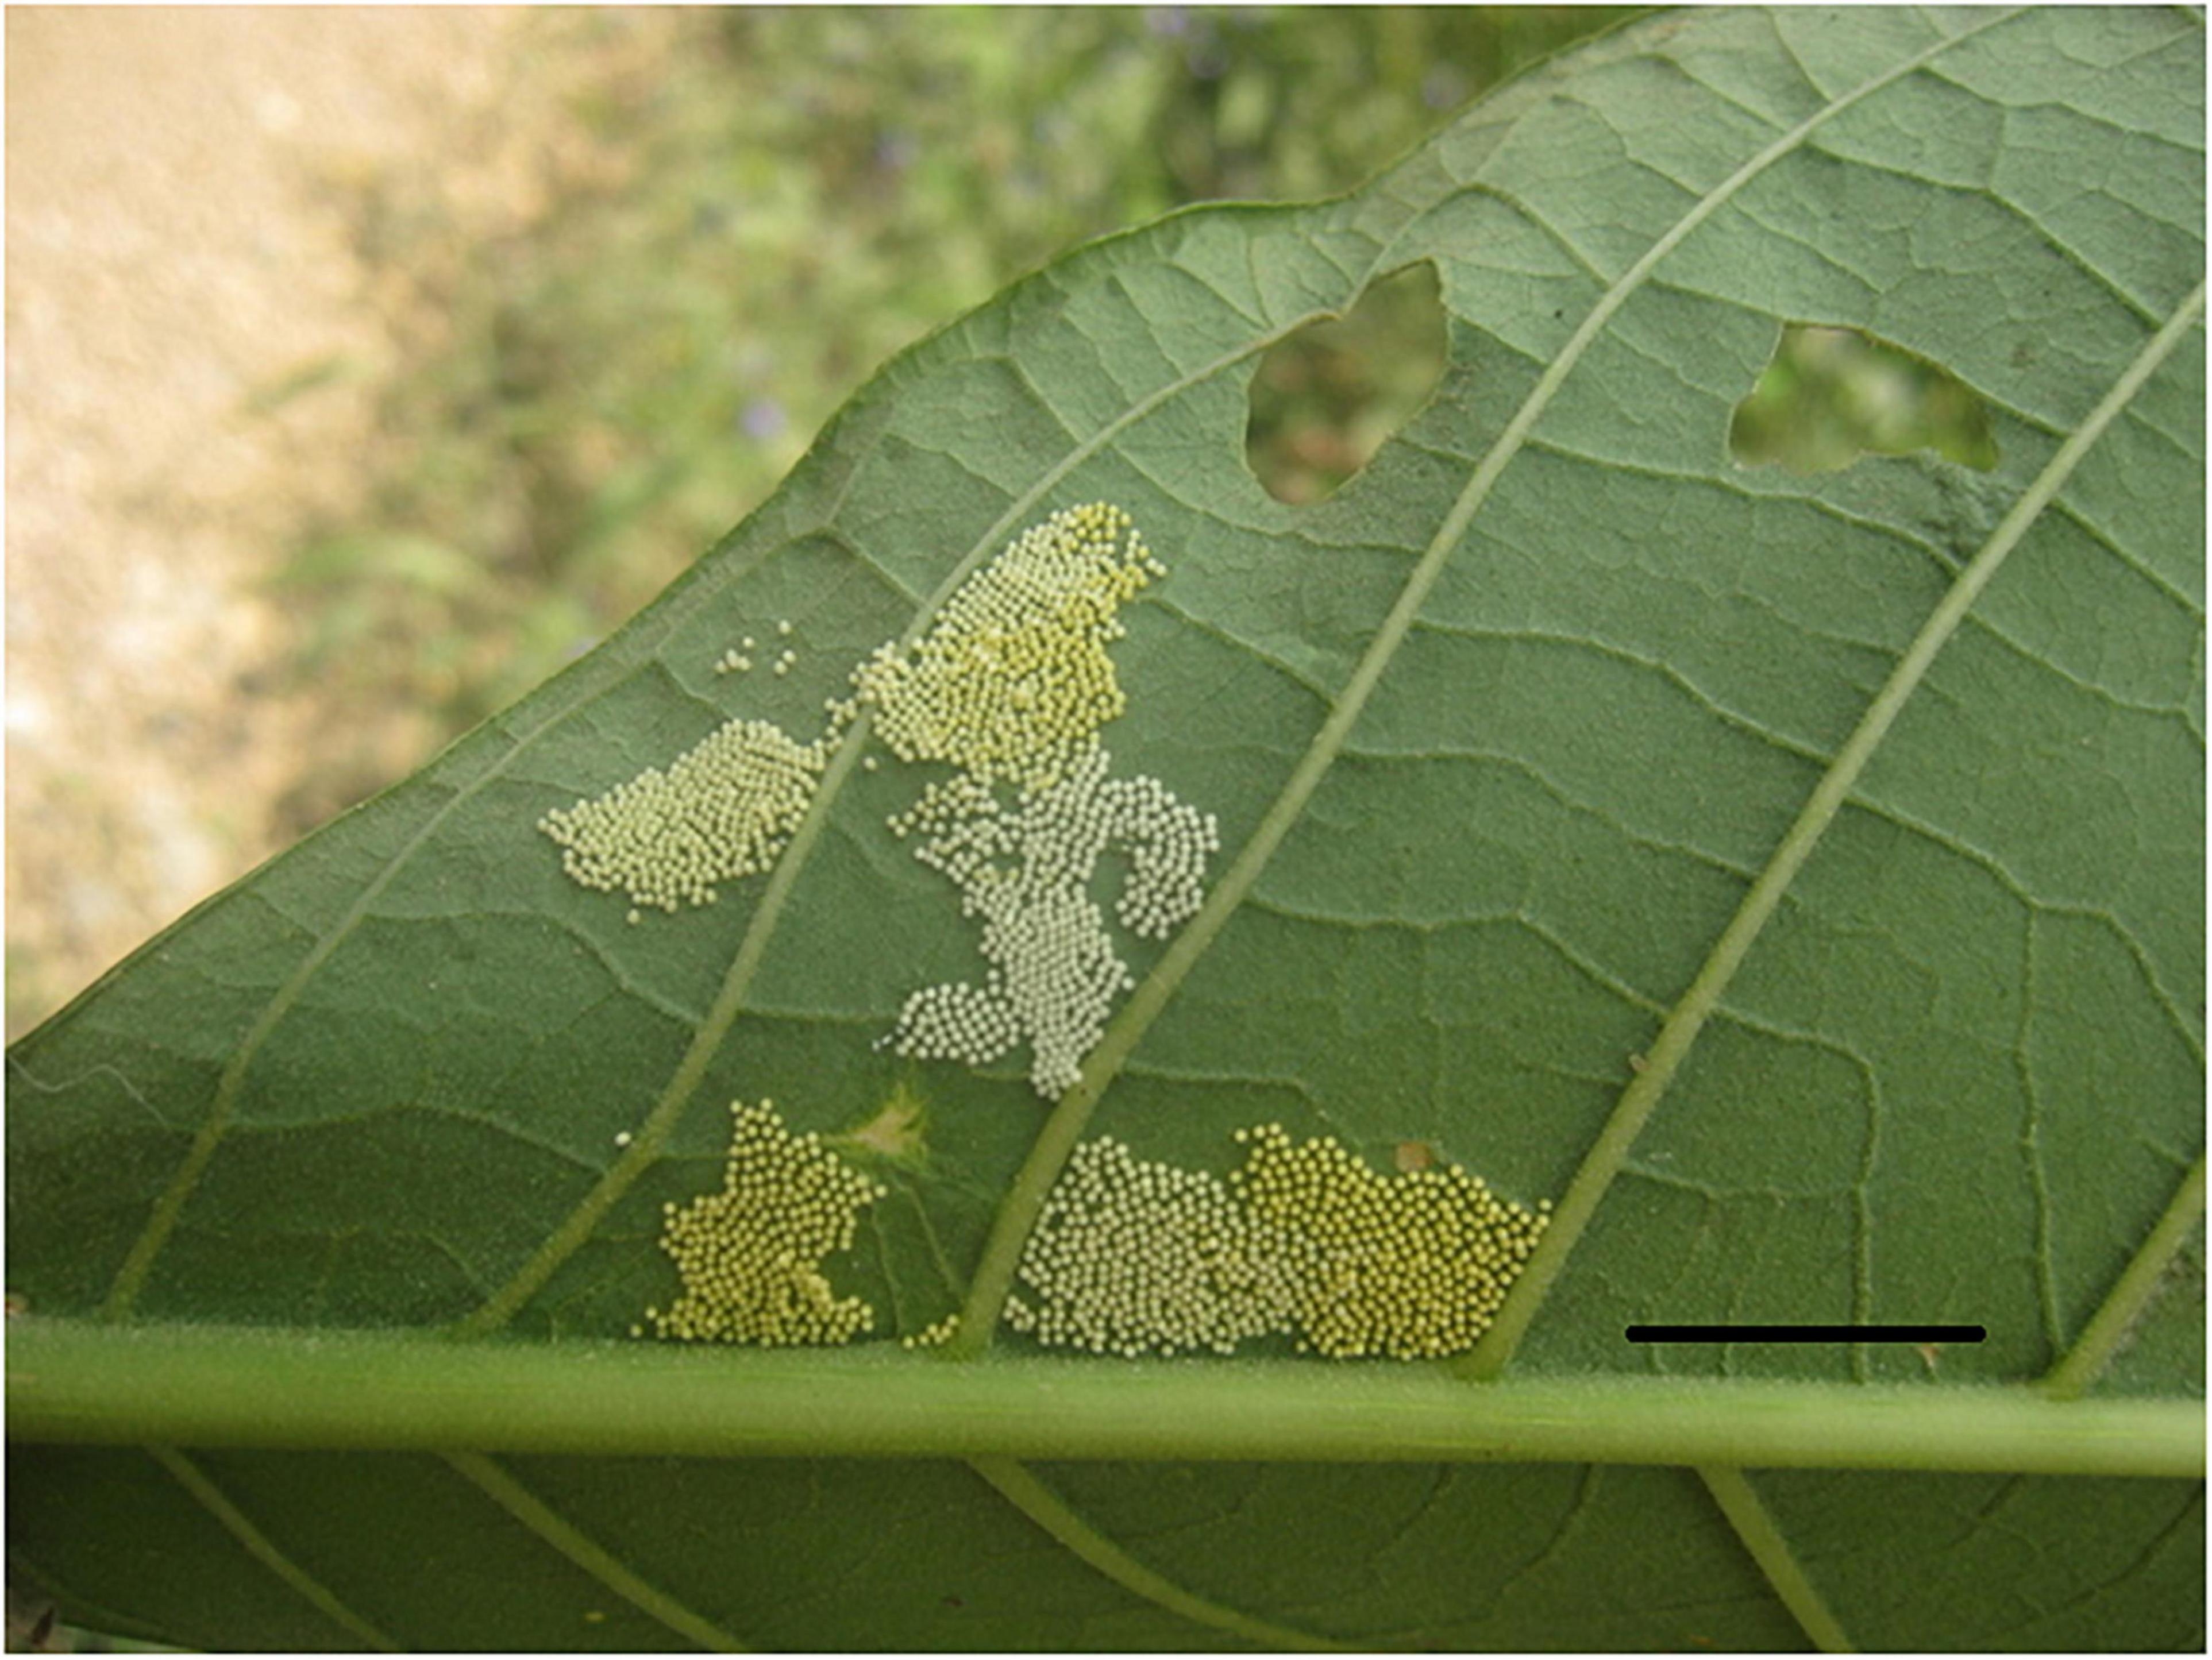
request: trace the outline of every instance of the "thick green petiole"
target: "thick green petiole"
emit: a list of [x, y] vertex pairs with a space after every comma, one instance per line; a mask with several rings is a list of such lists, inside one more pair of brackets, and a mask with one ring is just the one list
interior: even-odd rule
[[1438, 1370], [1394, 1363], [1096, 1361], [996, 1358], [963, 1366], [882, 1345], [854, 1349], [757, 1350], [653, 1344], [472, 1342], [368, 1333], [300, 1336], [220, 1328], [130, 1326], [21, 1318], [7, 1332], [7, 1425], [11, 1439], [110, 1444], [669, 1455], [1259, 1460], [1292, 1462], [1469, 1461], [1901, 1469], [2202, 1477], [2206, 1419], [2200, 1402], [2049, 1398], [2033, 1390], [1658, 1380], [1509, 1380], [1474, 1391]]

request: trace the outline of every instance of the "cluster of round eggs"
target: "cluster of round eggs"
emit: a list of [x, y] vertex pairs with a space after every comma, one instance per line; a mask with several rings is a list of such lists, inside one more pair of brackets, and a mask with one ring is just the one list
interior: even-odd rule
[[1026, 1244], [1018, 1272], [1035, 1297], [1010, 1296], [1003, 1312], [1008, 1326], [1043, 1343], [1127, 1357], [1201, 1350], [1230, 1354], [1240, 1341], [1288, 1330], [1304, 1269], [1295, 1238], [1261, 1222], [1212, 1175], [1136, 1159], [1125, 1145], [1109, 1137], [1085, 1142], [1074, 1150]]
[[598, 797], [545, 813], [537, 827], [564, 848], [562, 868], [578, 883], [603, 892], [627, 891], [634, 906], [675, 912], [680, 901], [699, 906], [714, 902], [718, 885], [767, 869], [803, 819], [828, 760], [827, 743], [799, 744], [770, 722], [732, 719], [663, 770], [656, 766]]
[[1139, 936], [1164, 939], [1197, 912], [1204, 900], [1203, 878], [1208, 862], [1221, 846], [1217, 818], [1183, 803], [1155, 777], [1141, 775], [1105, 781], [1100, 785], [1111, 845], [1127, 850], [1130, 869], [1115, 908], [1122, 925]]
[[1220, 845], [1214, 819], [1178, 801], [1154, 778], [1110, 779], [1109, 752], [1094, 742], [1060, 780], [1003, 808], [987, 783], [972, 774], [927, 792], [914, 810], [892, 821], [900, 836], [922, 833], [915, 856], [959, 886], [963, 913], [982, 918], [981, 949], [991, 967], [981, 987], [964, 983], [928, 986], [909, 997], [888, 1040], [900, 1053], [986, 1065], [1026, 1035], [1032, 1046], [1031, 1083], [1048, 1099], [1075, 1084], [1082, 1060], [1098, 1040], [1117, 996], [1134, 983], [1088, 889], [1097, 864], [1111, 847], [1127, 850], [1131, 865], [1116, 912], [1130, 931], [1162, 938], [1198, 909], [1207, 857]]
[[1054, 513], [1022, 535], [948, 598], [930, 631], [910, 649], [883, 645], [852, 676], [859, 703], [873, 710], [876, 730], [902, 760], [947, 761], [985, 782], [1008, 781], [1030, 792], [1050, 786], [1077, 760], [1099, 730], [1127, 706], [1106, 645], [1124, 633], [1117, 608], [1165, 571], [1146, 548], [1126, 512], [1107, 503], [1093, 503]]
[[888, 1190], [830, 1152], [815, 1134], [793, 1136], [765, 1098], [757, 1106], [732, 1102], [733, 1130], [722, 1189], [681, 1207], [665, 1204], [662, 1248], [676, 1264], [684, 1293], [669, 1309], [647, 1308], [645, 1318], [661, 1337], [781, 1346], [844, 1343], [873, 1326], [873, 1311], [863, 1300], [837, 1297], [819, 1266], [829, 1255], [851, 1248], [859, 1212]]
[[[865, 709], [890, 747], [904, 760], [949, 761], [959, 772], [929, 785], [913, 809], [890, 821], [899, 835], [924, 833], [917, 856], [955, 881], [965, 914], [983, 918], [986, 983], [931, 985], [910, 996], [888, 1041], [906, 1055], [987, 1065], [1026, 1038], [1032, 1045], [1031, 1082], [1048, 1099], [1072, 1086], [1130, 975], [1088, 890], [1097, 863], [1110, 846], [1127, 851], [1131, 866], [1115, 908], [1122, 926], [1139, 936], [1164, 937], [1200, 907], [1207, 860], [1219, 847], [1218, 827], [1151, 777], [1112, 779], [1098, 730], [1127, 706], [1107, 646], [1125, 633], [1117, 609], [1164, 571], [1121, 508], [1098, 501], [1057, 512], [1024, 532], [953, 592], [925, 635], [909, 649], [887, 642], [852, 673], [853, 696], [830, 700], [824, 732], [805, 745], [765, 720], [732, 719], [665, 770], [654, 766], [600, 796], [545, 813], [538, 827], [563, 847], [563, 870], [582, 886], [629, 894], [629, 918], [714, 902], [720, 885], [767, 869], [802, 822], [835, 747]], [[715, 663], [721, 674], [750, 669], [750, 637]], [[796, 655], [787, 648], [775, 663], [781, 674]]]
[[1437, 1358], [1469, 1348], [1487, 1328], [1547, 1222], [1548, 1203], [1534, 1213], [1497, 1198], [1481, 1180], [1453, 1166], [1384, 1177], [1331, 1137], [1296, 1142], [1277, 1124], [1237, 1132], [1247, 1161], [1228, 1178], [1136, 1159], [1123, 1144], [1105, 1137], [1079, 1146], [1046, 1203], [1018, 1267], [1028, 1293], [1008, 1300], [1007, 1324], [1047, 1344], [1129, 1356], [1206, 1349], [1226, 1354], [1248, 1338], [1294, 1335], [1301, 1349], [1334, 1358]]
[[1330, 1136], [1296, 1143], [1279, 1124], [1237, 1132], [1247, 1149], [1246, 1163], [1229, 1178], [1242, 1204], [1261, 1221], [1293, 1233], [1310, 1245], [1320, 1277], [1307, 1283], [1297, 1312], [1302, 1347], [1333, 1357], [1435, 1358], [1469, 1348], [1488, 1328], [1548, 1222], [1548, 1201], [1533, 1212], [1497, 1197], [1482, 1179], [1454, 1165], [1381, 1175]]

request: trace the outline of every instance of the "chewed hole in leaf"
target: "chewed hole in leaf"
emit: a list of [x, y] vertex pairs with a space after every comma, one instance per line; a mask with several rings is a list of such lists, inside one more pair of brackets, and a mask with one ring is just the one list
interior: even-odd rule
[[1295, 506], [1321, 501], [1359, 474], [1431, 396], [1441, 375], [1446, 355], [1445, 323], [1435, 267], [1425, 261], [1370, 283], [1351, 310], [1340, 318], [1309, 324], [1275, 344], [1261, 359], [1251, 385], [1247, 434], [1247, 459], [1255, 476], [1275, 499]]
[[1773, 357], [1731, 419], [1730, 455], [1741, 465], [1777, 464], [1804, 475], [1844, 470], [1867, 456], [1895, 456], [1923, 449], [1979, 471], [1994, 468], [1999, 456], [1986, 406], [1962, 381], [1939, 366], [1857, 330], [1794, 324], [1784, 329]]

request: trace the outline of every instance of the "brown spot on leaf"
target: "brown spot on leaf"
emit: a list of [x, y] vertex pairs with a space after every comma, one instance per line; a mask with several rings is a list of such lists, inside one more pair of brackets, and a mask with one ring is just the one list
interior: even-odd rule
[[922, 1153], [926, 1114], [922, 1102], [904, 1082], [896, 1085], [876, 1114], [860, 1127], [835, 1139], [840, 1142], [887, 1158], [912, 1160]]

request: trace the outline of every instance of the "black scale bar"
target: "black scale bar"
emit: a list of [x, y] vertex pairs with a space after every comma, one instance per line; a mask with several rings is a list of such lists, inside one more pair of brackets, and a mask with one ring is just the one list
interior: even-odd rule
[[1985, 1327], [1977, 1324], [1723, 1324], [1630, 1325], [1625, 1333], [1629, 1342], [1739, 1342], [1827, 1343], [1863, 1342], [1930, 1343], [1979, 1343], [1986, 1339]]

